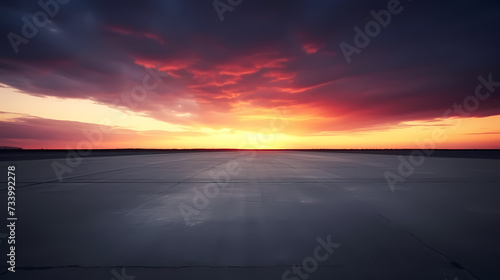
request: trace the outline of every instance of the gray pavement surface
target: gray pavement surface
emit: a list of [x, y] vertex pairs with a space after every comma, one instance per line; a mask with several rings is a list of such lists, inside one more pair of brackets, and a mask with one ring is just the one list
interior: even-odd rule
[[[56, 177], [52, 166], [55, 161], [65, 166], [65, 159], [53, 159], [0, 162], [0, 197], [4, 206], [7, 201], [7, 166], [16, 165], [16, 273], [7, 272], [7, 237], [0, 235], [2, 279], [136, 279], [387, 279], [500, 279], [500, 160], [429, 157], [404, 181], [391, 190], [384, 177], [386, 170], [398, 174], [399, 156], [311, 152], [249, 151], [228, 151], [85, 158], [60, 180]], [[7, 210], [0, 211], [0, 217], [6, 225]], [[6, 226], [2, 226], [1, 234], [8, 234]]]

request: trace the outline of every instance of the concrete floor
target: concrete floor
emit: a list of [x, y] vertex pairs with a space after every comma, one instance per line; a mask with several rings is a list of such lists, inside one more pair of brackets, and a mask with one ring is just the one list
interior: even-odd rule
[[[500, 279], [500, 161], [489, 159], [429, 158], [391, 192], [383, 173], [390, 170], [398, 175], [399, 156], [308, 152], [244, 152], [228, 151], [86, 158], [59, 182], [51, 166], [55, 161], [65, 165], [65, 159], [0, 162], [1, 200], [7, 202], [7, 165], [16, 165], [16, 208], [18, 220], [16, 226], [16, 273], [4, 272], [0, 279], [136, 279], [399, 279]], [[7, 242], [4, 237], [0, 246], [2, 271], [6, 271]], [[1, 211], [0, 217], [6, 223], [7, 211]], [[301, 266], [292, 270], [294, 264]]]

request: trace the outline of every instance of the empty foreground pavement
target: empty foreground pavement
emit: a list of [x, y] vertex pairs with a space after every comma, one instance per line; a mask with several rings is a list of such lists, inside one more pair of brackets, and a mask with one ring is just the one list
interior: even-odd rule
[[[389, 171], [399, 176], [399, 156], [314, 152], [270, 151], [249, 152], [228, 151], [224, 152], [201, 152], [85, 158], [59, 181], [53, 170], [55, 161], [65, 165], [65, 159], [51, 159], [0, 162], [1, 198], [7, 204], [7, 166], [15, 165], [16, 184], [15, 273], [8, 271], [8, 228], [0, 229], [2, 279], [124, 279], [133, 280], [176, 279], [434, 279], [500, 279], [500, 161], [491, 159], [428, 158], [408, 176], [390, 188], [383, 174]], [[0, 218], [8, 225], [6, 209], [0, 212]]]

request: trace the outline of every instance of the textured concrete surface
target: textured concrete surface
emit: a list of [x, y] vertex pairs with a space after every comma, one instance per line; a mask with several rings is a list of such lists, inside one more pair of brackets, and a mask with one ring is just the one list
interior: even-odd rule
[[[0, 279], [133, 279], [257, 279], [455, 279], [500, 279], [500, 161], [490, 159], [426, 158], [405, 181], [390, 189], [384, 177], [386, 170], [398, 174], [399, 156], [308, 152], [241, 152], [231, 151], [85, 158], [59, 181], [52, 168], [54, 162], [65, 164], [65, 160], [0, 161], [0, 173], [2, 206], [7, 204], [7, 165], [16, 165], [16, 273], [4, 272]], [[6, 271], [7, 242], [3, 237], [0, 242], [2, 271]], [[6, 223], [7, 211], [1, 211], [0, 218]]]

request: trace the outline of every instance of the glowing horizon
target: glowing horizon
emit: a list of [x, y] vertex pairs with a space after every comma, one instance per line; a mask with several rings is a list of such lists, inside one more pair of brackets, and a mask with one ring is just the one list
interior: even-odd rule
[[[19, 140], [2, 143], [2, 146], [20, 146], [26, 149], [75, 149], [79, 142], [89, 141], [83, 132], [95, 130], [104, 125], [103, 140], [98, 144], [92, 144], [93, 149], [135, 148], [172, 149], [220, 148], [261, 149], [408, 149], [418, 148], [417, 142], [434, 141], [437, 149], [500, 149], [500, 132], [489, 128], [500, 122], [500, 115], [480, 118], [462, 118], [454, 117], [446, 119], [418, 120], [399, 123], [390, 127], [349, 131], [327, 131], [298, 135], [300, 131], [296, 124], [305, 123], [315, 116], [287, 108], [275, 115], [239, 116], [248, 119], [259, 119], [263, 125], [260, 129], [254, 125], [255, 130], [236, 129], [232, 128], [213, 129], [208, 127], [194, 127], [175, 125], [136, 113], [89, 100], [77, 100], [65, 98], [41, 97], [20, 92], [8, 87], [2, 87], [0, 91], [3, 97], [7, 97], [6, 102], [0, 103], [0, 122], [20, 127], [29, 125], [30, 120], [42, 123], [46, 126], [57, 125], [59, 130], [64, 127], [71, 139], [66, 141], [53, 139], [46, 135], [34, 141]], [[432, 130], [442, 130], [446, 140], [432, 141]], [[117, 135], [126, 135], [127, 139], [117, 140]], [[96, 116], [85, 112], [93, 112]], [[5, 112], [9, 109], [14, 111]]]

